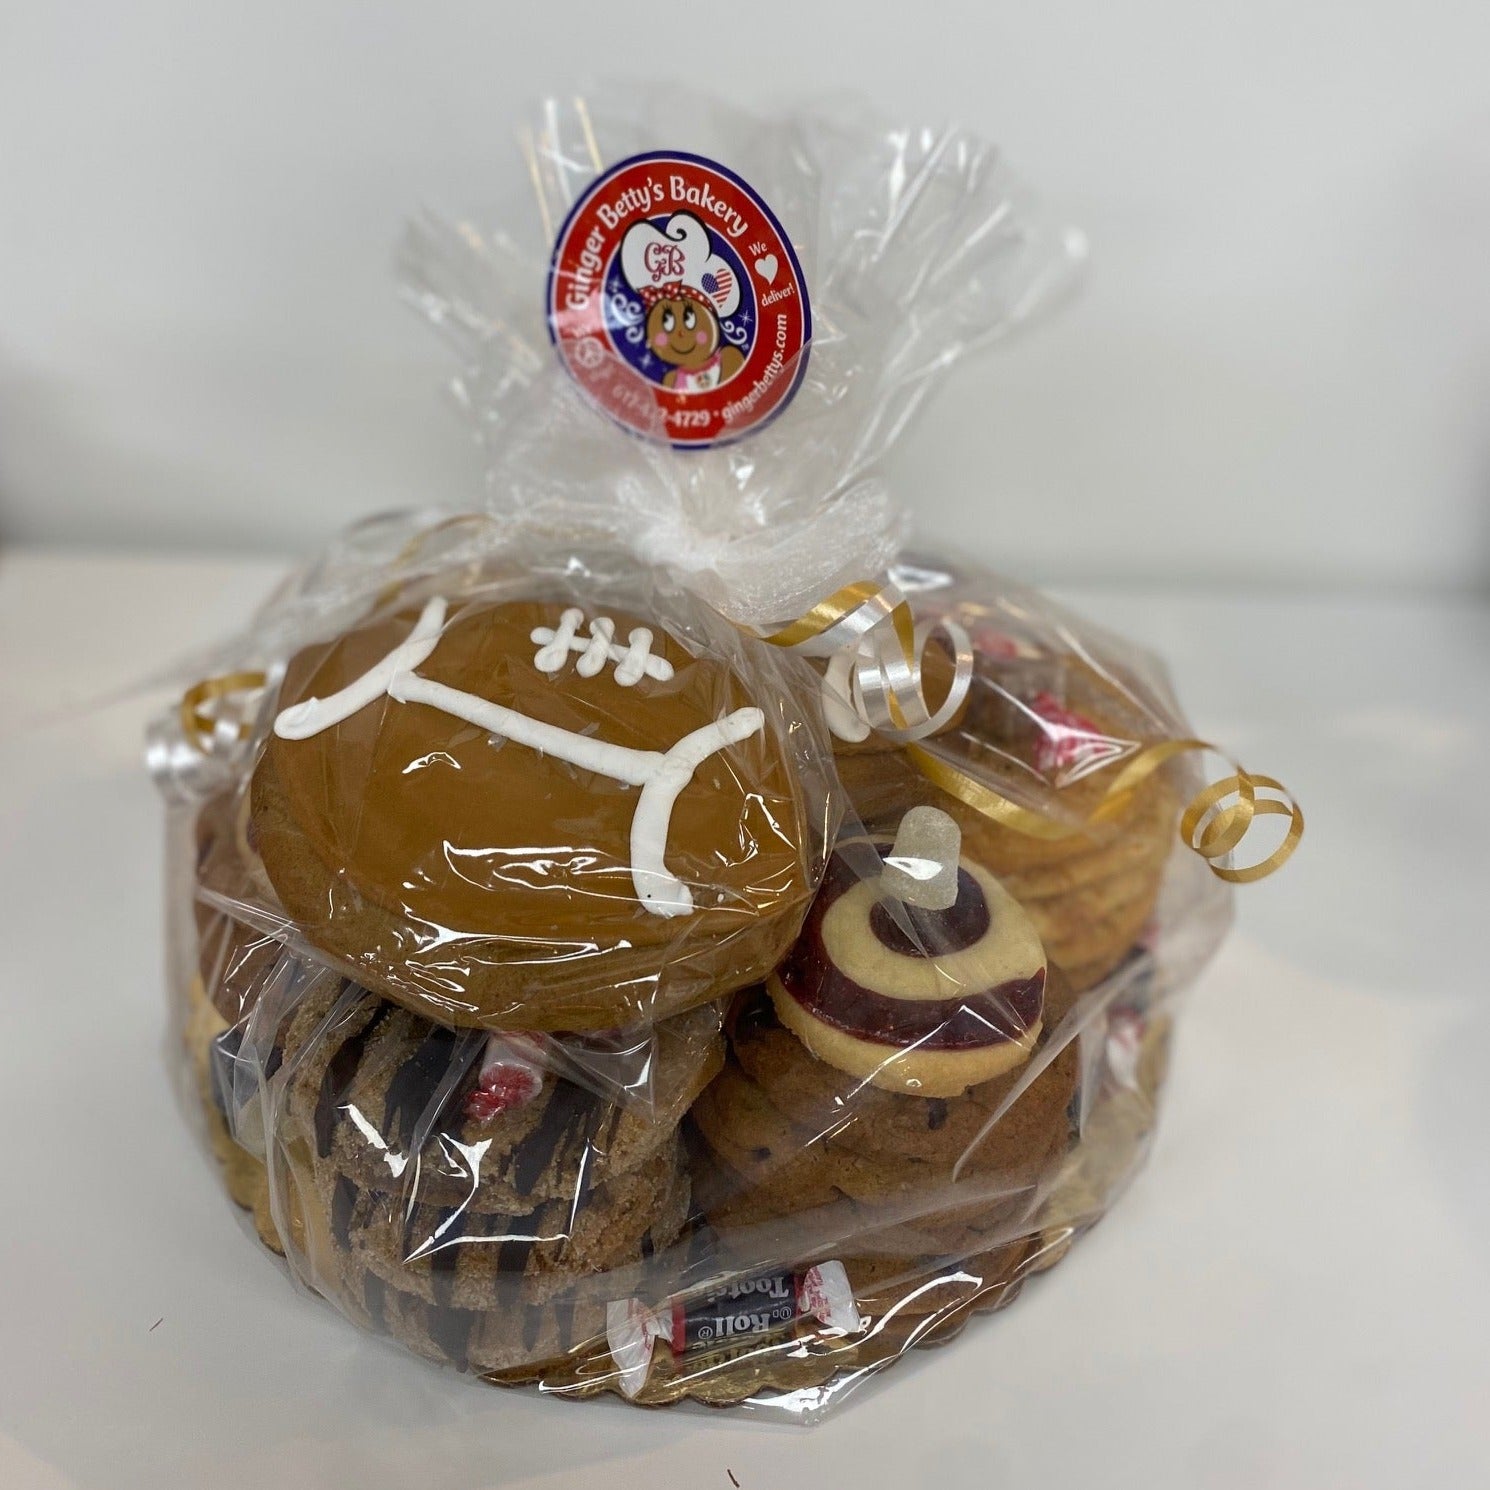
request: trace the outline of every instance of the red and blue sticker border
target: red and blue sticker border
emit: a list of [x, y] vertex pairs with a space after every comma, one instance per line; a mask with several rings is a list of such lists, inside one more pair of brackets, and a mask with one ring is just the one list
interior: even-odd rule
[[[589, 383], [567, 353], [568, 347], [603, 330], [614, 372], [618, 363], [661, 411], [664, 422], [679, 409], [698, 410], [705, 399], [708, 412], [717, 412], [740, 395], [729, 392], [762, 347], [757, 320], [746, 362], [735, 377], [707, 392], [677, 393], [654, 381], [632, 365], [616, 342], [613, 327], [605, 308], [605, 290], [620, 252], [620, 239], [635, 219], [617, 226], [604, 252], [596, 321], [579, 336], [562, 336], [559, 323], [565, 314], [554, 300], [561, 279], [574, 271], [566, 266], [565, 255], [577, 228], [600, 196], [620, 178], [643, 167], [678, 165], [727, 183], [753, 206], [770, 238], [769, 248], [789, 269], [800, 316], [798, 334], [788, 336], [794, 348], [784, 356], [796, 359], [790, 376], [773, 389], [763, 409], [741, 424], [712, 419], [700, 435], [679, 437], [669, 426], [667, 442], [677, 449], [703, 449], [732, 444], [763, 428], [785, 410], [798, 390], [806, 370], [812, 339], [811, 305], [804, 274], [795, 247], [776, 214], [748, 182], [712, 158], [678, 149], [637, 153], [613, 164], [594, 178], [568, 210], [556, 236], [545, 283], [545, 320], [555, 353], [587, 399], [619, 427], [642, 438], [662, 438], [651, 425], [626, 416], [602, 390]], [[753, 280], [749, 282], [754, 300], [760, 298]]]

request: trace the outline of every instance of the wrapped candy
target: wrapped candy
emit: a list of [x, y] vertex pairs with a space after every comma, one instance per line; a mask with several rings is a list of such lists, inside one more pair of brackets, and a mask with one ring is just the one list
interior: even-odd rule
[[[1044, 221], [989, 147], [963, 134], [891, 127], [852, 110], [758, 121], [707, 104], [655, 121], [645, 100], [625, 93], [547, 109], [525, 139], [542, 237], [419, 220], [401, 255], [404, 293], [451, 337], [461, 361], [456, 388], [487, 449], [491, 493], [485, 510], [396, 513], [359, 525], [286, 583], [152, 729], [148, 757], [168, 800], [170, 968], [183, 1093], [234, 1198], [294, 1274], [358, 1325], [488, 1381], [656, 1404], [684, 1399], [813, 1417], [903, 1353], [1005, 1303], [1102, 1214], [1147, 1152], [1177, 999], [1225, 931], [1229, 885], [1275, 869], [1297, 842], [1303, 818], [1277, 782], [1234, 767], [1214, 784], [1156, 660], [1003, 579], [904, 550], [904, 518], [877, 467], [939, 376], [1058, 298], [1080, 257], [1080, 240]], [[1239, 868], [1229, 857], [1261, 816], [1289, 819], [1273, 852]]]
[[803, 1320], [839, 1333], [854, 1333], [863, 1326], [843, 1264], [828, 1260], [799, 1274], [786, 1270], [738, 1280], [701, 1299], [673, 1298], [654, 1308], [635, 1298], [614, 1301], [607, 1307], [607, 1342], [612, 1359], [621, 1372], [621, 1391], [633, 1399], [646, 1383], [655, 1344], [665, 1345], [675, 1366], [691, 1352], [704, 1353], [788, 1331]]

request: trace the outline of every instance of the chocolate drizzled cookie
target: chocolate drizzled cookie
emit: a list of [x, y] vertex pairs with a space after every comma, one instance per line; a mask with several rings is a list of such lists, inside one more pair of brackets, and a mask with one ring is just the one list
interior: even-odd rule
[[651, 1103], [623, 1103], [547, 1072], [528, 1101], [497, 1111], [477, 1100], [486, 1035], [437, 1027], [337, 977], [323, 973], [275, 1026], [265, 1008], [229, 1027], [202, 993], [200, 1034], [204, 1094], [234, 1198], [268, 1214], [265, 1164], [243, 1145], [265, 1145], [267, 1093], [267, 1157], [278, 1178], [281, 1224], [292, 1259], [310, 1283], [360, 1323], [391, 1332], [424, 1355], [483, 1372], [524, 1369], [599, 1333], [605, 1305], [583, 1286], [589, 1276], [640, 1264], [677, 1237], [688, 1215], [690, 1188], [676, 1133], [681, 1114], [718, 1068], [723, 1054], [712, 1009], [681, 1016], [656, 1030]]
[[291, 1256], [311, 1284], [360, 1322], [391, 1331], [422, 1353], [482, 1372], [532, 1365], [535, 1351], [562, 1353], [599, 1330], [604, 1308], [582, 1286], [588, 1276], [638, 1264], [676, 1239], [688, 1214], [690, 1189], [676, 1134], [680, 1115], [719, 1066], [722, 1052], [711, 1010], [696, 1011], [658, 1029], [652, 1104], [624, 1104], [547, 1072], [530, 1099], [499, 1112], [476, 1100], [485, 1034], [437, 1027], [339, 978], [323, 974], [273, 1029], [262, 1004], [259, 1016], [222, 1030], [211, 1042], [212, 1093], [231, 1133], [268, 1137], [268, 1161], [277, 1176]]

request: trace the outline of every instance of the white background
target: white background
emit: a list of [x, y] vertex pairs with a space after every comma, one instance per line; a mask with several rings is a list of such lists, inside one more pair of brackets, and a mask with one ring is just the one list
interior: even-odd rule
[[354, 515], [412, 501], [474, 499], [480, 488], [474, 453], [439, 393], [445, 353], [394, 297], [388, 259], [404, 212], [423, 202], [461, 212], [520, 190], [510, 125], [529, 97], [577, 88], [599, 71], [707, 85], [754, 106], [828, 86], [857, 86], [905, 117], [960, 120], [999, 140], [1047, 199], [1091, 235], [1095, 267], [1084, 298], [1057, 322], [972, 369], [930, 411], [897, 461], [923, 530], [1031, 578], [1108, 576], [1432, 587], [1482, 585], [1490, 570], [1490, 7], [1481, 0], [1256, 0], [1244, 6], [1144, 0], [1129, 4], [944, 5], [646, 4], [258, 0], [253, 4], [0, 0], [0, 541], [299, 550]]
[[[469, 1490], [644, 1485], [774, 1490], [1046, 1485], [1188, 1490], [1380, 1490], [1487, 1482], [1490, 1189], [1485, 1157], [1485, 876], [1490, 800], [1478, 790], [1490, 720], [1490, 608], [1444, 592], [1490, 581], [1490, 4], [1391, 0], [987, 6], [596, 3], [0, 0], [0, 950], [0, 1485], [6, 1490]], [[440, 394], [445, 353], [393, 296], [389, 254], [405, 211], [423, 202], [460, 212], [520, 193], [510, 124], [533, 95], [575, 89], [600, 70], [714, 86], [748, 104], [851, 83], [907, 117], [956, 118], [990, 134], [1094, 244], [1087, 293], [1055, 323], [972, 369], [928, 412], [898, 462], [923, 530], [1023, 576], [1079, 581], [1060, 593], [1166, 656], [1199, 728], [1296, 789], [1310, 816], [1304, 847], [1282, 874], [1241, 894], [1239, 928], [1190, 997], [1155, 1158], [1116, 1212], [1004, 1316], [909, 1362], [810, 1435], [726, 1415], [651, 1414], [477, 1389], [371, 1340], [295, 1294], [241, 1229], [171, 1104], [162, 1064], [159, 803], [138, 762], [145, 698], [82, 710], [192, 641], [235, 627], [282, 566], [279, 559], [206, 562], [197, 550], [301, 551], [353, 516], [403, 502], [478, 498], [475, 454]], [[150, 550], [88, 558], [9, 551], [38, 543]]]

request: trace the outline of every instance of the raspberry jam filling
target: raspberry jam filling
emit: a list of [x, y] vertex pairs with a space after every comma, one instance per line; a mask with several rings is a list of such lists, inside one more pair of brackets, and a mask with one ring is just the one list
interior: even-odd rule
[[1045, 973], [1043, 969], [1029, 979], [1006, 983], [992, 990], [945, 1000], [896, 1000], [866, 989], [819, 960], [816, 967], [802, 965], [795, 956], [778, 974], [782, 988], [812, 1016], [846, 1034], [871, 1043], [928, 1050], [967, 1050], [1020, 1040], [1042, 1014]]

